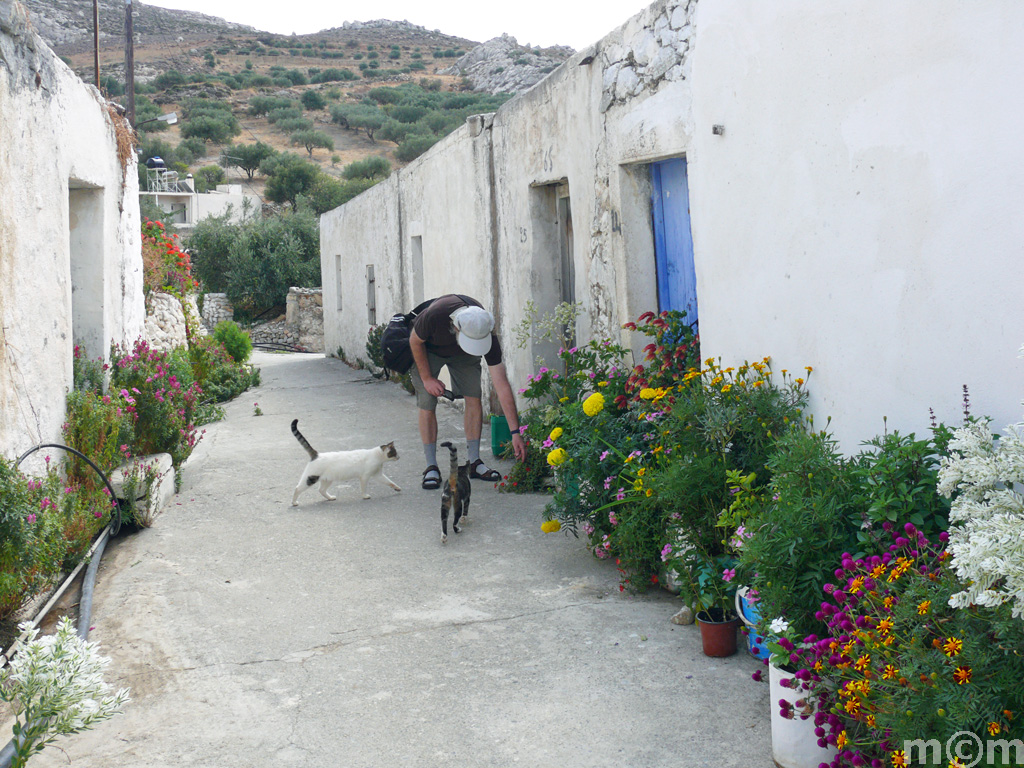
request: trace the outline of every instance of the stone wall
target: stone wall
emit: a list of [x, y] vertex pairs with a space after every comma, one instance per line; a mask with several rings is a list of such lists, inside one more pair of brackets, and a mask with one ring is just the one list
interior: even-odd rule
[[324, 352], [323, 309], [322, 289], [318, 288], [299, 288], [293, 287], [288, 291], [287, 303], [286, 324], [297, 332], [299, 346], [314, 352]]
[[207, 329], [211, 332], [220, 322], [233, 319], [233, 307], [224, 293], [206, 293], [204, 297], [202, 315], [202, 320]]
[[[284, 344], [297, 347], [307, 351], [324, 352], [322, 290], [318, 288], [307, 288], [291, 287], [286, 300], [286, 316], [253, 326], [248, 331], [253, 342], [267, 344]], [[223, 320], [233, 320], [233, 308], [224, 293], [205, 294], [202, 317], [204, 326], [211, 331]]]
[[[147, 313], [145, 331], [145, 336], [151, 347], [163, 351], [167, 351], [187, 344], [185, 317], [181, 303], [175, 295], [159, 292], [152, 292], [146, 299]], [[196, 295], [189, 295], [186, 299], [188, 310], [194, 319], [199, 317]], [[199, 323], [198, 330], [199, 335], [206, 335], [208, 330]]]

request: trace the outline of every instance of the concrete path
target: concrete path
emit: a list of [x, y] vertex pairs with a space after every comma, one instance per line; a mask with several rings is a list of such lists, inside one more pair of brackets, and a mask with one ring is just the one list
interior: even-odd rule
[[[546, 497], [498, 494], [488, 483], [474, 483], [471, 522], [445, 546], [440, 545], [439, 493], [419, 489], [422, 462], [414, 400], [396, 385], [380, 383], [334, 359], [311, 355], [256, 354], [264, 385], [227, 405], [227, 419], [211, 427], [185, 468], [182, 489], [152, 528], [114, 541], [103, 561], [97, 587], [92, 637], [113, 660], [107, 679], [133, 691], [125, 714], [59, 744], [32, 760], [33, 767], [233, 768], [294, 765], [312, 768], [460, 768], [473, 766], [767, 768], [771, 765], [768, 689], [749, 680], [758, 663], [745, 654], [719, 661], [702, 656], [698, 628], [669, 623], [680, 602], [663, 591], [639, 597], [619, 594], [614, 565], [596, 560], [573, 538], [539, 531]], [[402, 459], [386, 466], [401, 494], [374, 480], [370, 500], [360, 499], [356, 482], [331, 503], [308, 491], [295, 509], [288, 505], [306, 456], [289, 431], [292, 418], [320, 451], [371, 446], [394, 439]], [[438, 410], [442, 437], [456, 438], [464, 458], [460, 413], [447, 407]], [[254, 400], [265, 415], [253, 417]]]

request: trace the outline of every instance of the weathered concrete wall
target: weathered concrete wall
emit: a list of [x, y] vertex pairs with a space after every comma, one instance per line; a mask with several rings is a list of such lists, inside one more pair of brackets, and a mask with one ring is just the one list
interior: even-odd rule
[[58, 439], [64, 415], [65, 392], [72, 382], [73, 346], [83, 345], [89, 357], [107, 357], [111, 342], [128, 343], [142, 334], [144, 323], [140, 223], [134, 154], [125, 153], [127, 166], [123, 168], [118, 156], [115, 120], [99, 93], [72, 73], [32, 31], [22, 6], [12, 0], [0, 0], [0, 320], [0, 450], [9, 455], [41, 441]]
[[[1018, 419], [1022, 376], [1016, 351], [1024, 340], [1024, 218], [1024, 147], [1014, 133], [1024, 117], [1024, 55], [1012, 36], [1024, 27], [1024, 6], [1009, 0], [974, 5], [951, 0], [893, 6], [878, 0], [857, 0], [834, 9], [811, 0], [764, 4], [745, 0], [660, 0], [491, 115], [475, 119], [382, 185], [323, 217], [321, 235], [327, 350], [361, 354], [367, 328], [365, 266], [376, 265], [379, 323], [423, 297], [447, 291], [469, 291], [496, 310], [514, 387], [522, 385], [540, 348], [513, 351], [510, 330], [523, 316], [527, 299], [546, 311], [567, 293], [583, 304], [578, 340], [617, 334], [620, 324], [658, 306], [651, 205], [651, 163], [686, 157], [703, 354], [734, 362], [771, 355], [777, 368], [815, 367], [811, 385], [815, 414], [833, 417], [832, 427], [847, 451], [885, 428], [923, 432], [932, 406], [943, 421], [957, 422], [961, 384], [969, 384], [977, 414], [991, 414], [999, 424]], [[564, 200], [571, 214], [573, 276], [563, 275], [558, 263]]]
[[[960, 385], [969, 385], [975, 414], [993, 415], [997, 428], [1020, 419], [1024, 374], [1017, 352], [1024, 337], [1024, 148], [1017, 129], [1024, 121], [1024, 52], [1016, 41], [1024, 26], [1024, 5], [1013, 1], [896, 3], [859, 0], [838, 6], [806, 0], [764, 4], [735, 0], [702, 1], [696, 18], [699, 37], [693, 68], [695, 135], [690, 178], [703, 350], [731, 362], [770, 353], [779, 367], [800, 371], [810, 364], [814, 412], [833, 417], [832, 427], [847, 450], [884, 429], [883, 415], [892, 430], [926, 432], [931, 406], [946, 423], [959, 424]], [[712, 123], [725, 125], [725, 135], [712, 135]]]

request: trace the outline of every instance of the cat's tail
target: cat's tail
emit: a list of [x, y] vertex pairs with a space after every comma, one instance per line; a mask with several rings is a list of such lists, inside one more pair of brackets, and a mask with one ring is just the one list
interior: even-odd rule
[[449, 441], [445, 441], [438, 444], [442, 447], [446, 447], [449, 449], [451, 458], [451, 467], [450, 471], [453, 476], [457, 474], [458, 464], [458, 455], [457, 448]]
[[318, 453], [309, 443], [306, 439], [299, 431], [297, 427], [298, 420], [296, 418], [291, 424], [291, 430], [293, 434], [309, 455], [312, 461], [318, 458]]

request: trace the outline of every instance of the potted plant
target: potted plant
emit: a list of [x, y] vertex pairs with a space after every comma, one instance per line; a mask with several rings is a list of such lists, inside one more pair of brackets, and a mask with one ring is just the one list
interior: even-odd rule
[[731, 556], [712, 554], [699, 544], [685, 543], [673, 545], [666, 560], [666, 566], [679, 575], [680, 594], [687, 603], [695, 606], [705, 655], [713, 657], [726, 657], [737, 653], [737, 631], [740, 621], [735, 609], [735, 572]]

